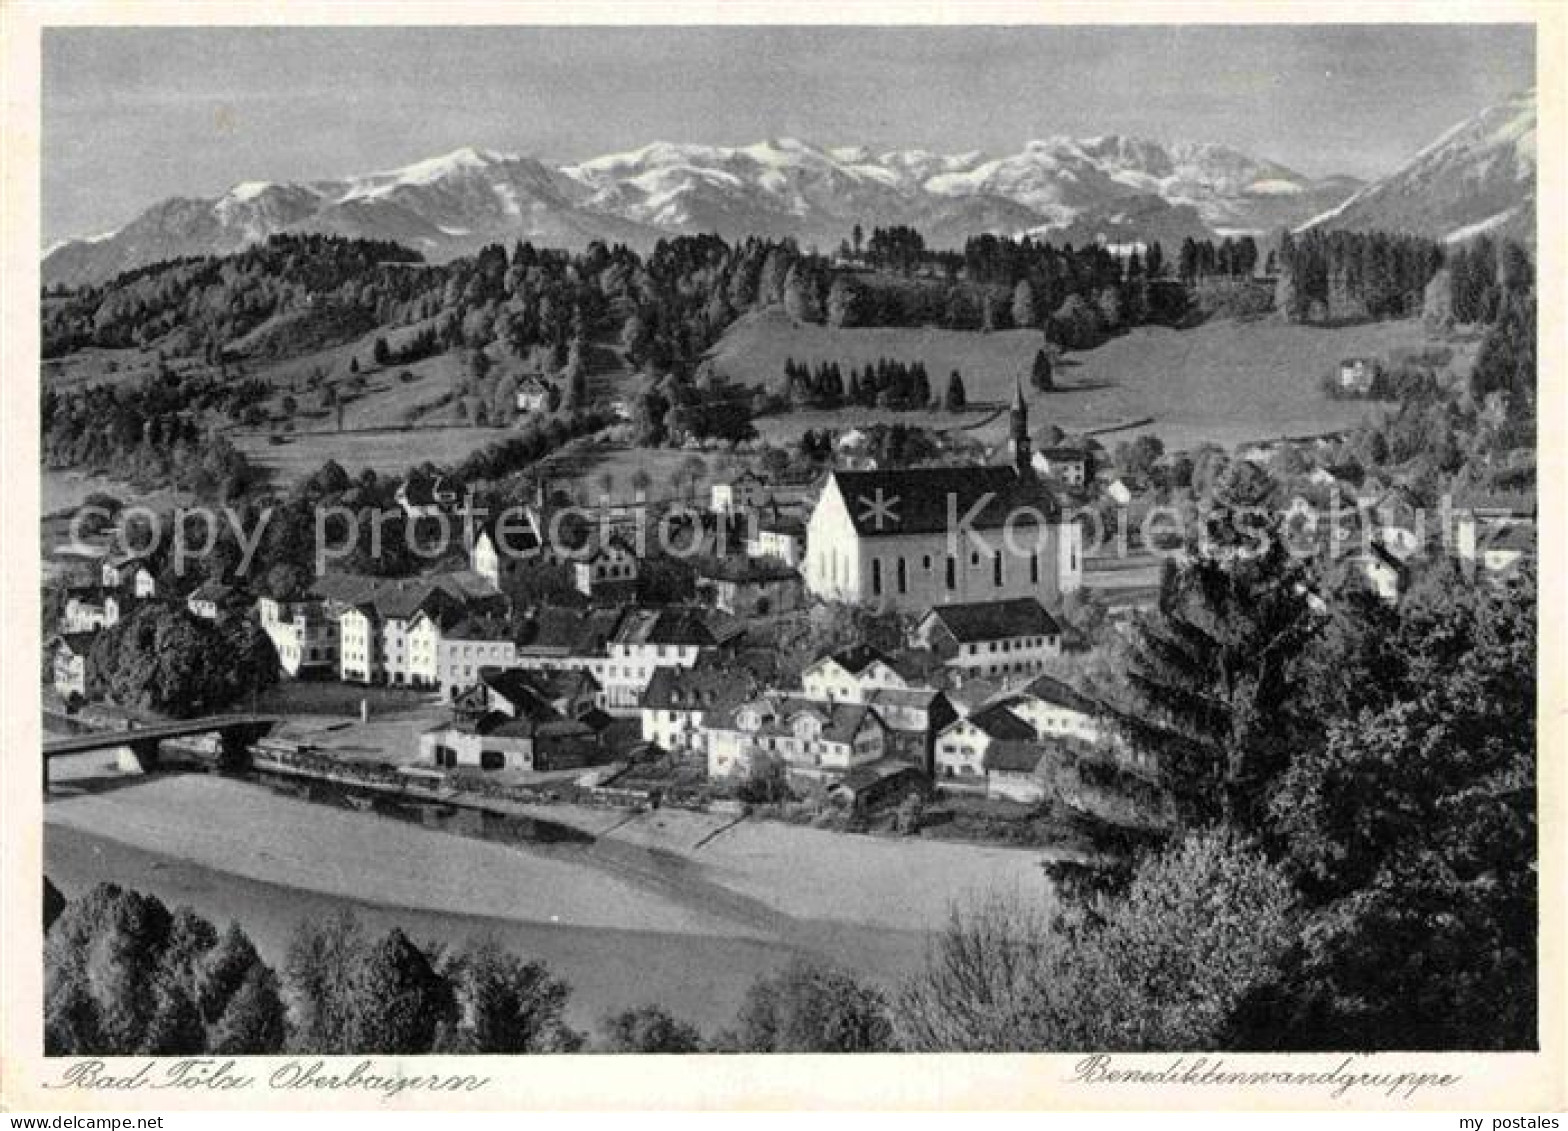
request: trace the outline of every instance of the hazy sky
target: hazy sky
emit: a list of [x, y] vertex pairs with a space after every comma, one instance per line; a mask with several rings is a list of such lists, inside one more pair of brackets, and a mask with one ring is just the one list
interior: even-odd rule
[[1313, 174], [1386, 172], [1457, 121], [1534, 83], [1534, 35], [1529, 27], [1275, 27], [881, 28], [55, 29], [45, 33], [43, 57], [43, 228], [46, 241], [113, 228], [166, 195], [215, 195], [239, 180], [310, 179], [393, 167], [469, 144], [567, 161], [662, 140], [736, 144], [785, 135], [832, 144], [1007, 152], [1043, 135], [1121, 133], [1167, 140], [1219, 141]]

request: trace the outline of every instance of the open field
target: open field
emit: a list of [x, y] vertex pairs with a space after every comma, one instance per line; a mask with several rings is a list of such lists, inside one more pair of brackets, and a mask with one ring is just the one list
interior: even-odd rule
[[[1029, 389], [1026, 378], [1041, 336], [1035, 331], [1006, 331], [987, 334], [920, 328], [835, 329], [813, 324], [795, 325], [778, 310], [741, 318], [711, 352], [718, 368], [739, 380], [780, 386], [785, 358], [860, 366], [879, 357], [924, 360], [939, 391], [953, 367], [962, 371], [969, 400], [978, 404], [1008, 402], [1017, 379], [1023, 376], [1034, 428], [1052, 423], [1072, 432], [1103, 429], [1152, 417], [1153, 423], [1106, 434], [1108, 445], [1145, 431], [1158, 435], [1173, 449], [1208, 440], [1229, 446], [1249, 440], [1337, 430], [1359, 423], [1371, 407], [1365, 402], [1331, 400], [1322, 393], [1321, 380], [1344, 357], [1380, 356], [1433, 341], [1418, 319], [1322, 328], [1270, 320], [1218, 320], [1187, 330], [1142, 326], [1093, 350], [1067, 353], [1056, 365], [1057, 391], [1042, 394]], [[806, 428], [880, 421], [953, 427], [953, 414], [851, 409], [830, 413], [794, 413], [757, 422], [769, 439], [790, 439]], [[1455, 342], [1450, 374], [1467, 374], [1476, 347], [1474, 342]], [[983, 443], [1005, 440], [1007, 421], [1004, 413], [972, 432]]]
[[267, 471], [278, 484], [285, 485], [312, 474], [328, 459], [336, 460], [352, 475], [367, 467], [381, 474], [399, 475], [427, 460], [440, 465], [457, 463], [477, 449], [514, 433], [509, 428], [471, 427], [312, 434], [291, 437], [285, 444], [272, 445], [265, 435], [255, 433], [235, 434], [234, 443], [253, 463]]
[[778, 308], [770, 308], [739, 319], [709, 353], [717, 370], [735, 380], [782, 390], [784, 362], [790, 358], [813, 365], [837, 360], [846, 371], [885, 358], [908, 362], [925, 361], [934, 393], [941, 395], [954, 368], [961, 372], [969, 400], [1007, 401], [1011, 396], [1015, 379], [1027, 381], [1035, 353], [1044, 343], [1039, 331], [1015, 330], [980, 333], [931, 328], [878, 327], [839, 329], [812, 323], [796, 324]]
[[[1249, 440], [1336, 430], [1357, 424], [1372, 408], [1366, 402], [1330, 400], [1321, 390], [1321, 381], [1345, 357], [1385, 356], [1391, 351], [1434, 341], [1418, 319], [1321, 328], [1267, 320], [1217, 320], [1186, 331], [1143, 326], [1092, 351], [1068, 354], [1057, 371], [1064, 390], [1035, 396], [1033, 404], [1041, 422], [1054, 422], [1070, 430], [1098, 420], [1153, 417], [1156, 422], [1144, 430], [1160, 436], [1173, 449], [1208, 440], [1228, 446]], [[1467, 374], [1474, 354], [1474, 343], [1456, 343], [1450, 371]]]

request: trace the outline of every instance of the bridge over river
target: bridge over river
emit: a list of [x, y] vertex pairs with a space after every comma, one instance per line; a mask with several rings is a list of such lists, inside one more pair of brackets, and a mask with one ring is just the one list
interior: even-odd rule
[[274, 716], [245, 714], [215, 716], [116, 730], [103, 730], [45, 738], [42, 750], [42, 774], [45, 793], [50, 789], [49, 763], [55, 758], [127, 747], [146, 770], [156, 766], [161, 745], [165, 741], [211, 735], [217, 737], [222, 755], [238, 754], [269, 733], [281, 720]]

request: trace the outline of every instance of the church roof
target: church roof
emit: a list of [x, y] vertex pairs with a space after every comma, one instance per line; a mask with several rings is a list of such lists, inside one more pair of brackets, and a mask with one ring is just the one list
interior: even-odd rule
[[1045, 485], [1019, 474], [1012, 466], [961, 466], [951, 467], [857, 471], [834, 470], [832, 477], [837, 483], [856, 533], [865, 537], [945, 533], [962, 519], [974, 530], [1000, 529], [1015, 514], [1015, 528], [1026, 528], [1043, 515], [1048, 523], [1060, 520], [1061, 508], [1055, 493]]

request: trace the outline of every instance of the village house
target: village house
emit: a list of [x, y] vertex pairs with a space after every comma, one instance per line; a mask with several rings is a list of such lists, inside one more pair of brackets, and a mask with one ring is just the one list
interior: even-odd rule
[[66, 633], [93, 633], [118, 624], [127, 610], [130, 603], [112, 591], [106, 591], [97, 586], [74, 587], [68, 591], [63, 617], [63, 628]]
[[264, 595], [257, 600], [257, 617], [259, 625], [271, 641], [284, 673], [295, 678], [336, 675], [339, 664], [338, 618], [329, 614], [322, 599], [311, 596], [294, 600], [281, 600], [269, 595]]
[[761, 506], [768, 496], [768, 486], [765, 480], [748, 467], [737, 472], [721, 477], [711, 485], [709, 510], [716, 514], [730, 514], [747, 511]]
[[797, 571], [778, 559], [769, 557], [725, 557], [702, 560], [695, 565], [697, 598], [736, 617], [758, 617], [793, 611], [801, 607], [804, 599], [803, 583]]
[[1364, 396], [1371, 392], [1378, 372], [1378, 364], [1376, 359], [1362, 357], [1358, 358], [1346, 358], [1340, 362], [1337, 373], [1337, 382], [1340, 390], [1351, 395]]
[[755, 695], [759, 691], [755, 678], [747, 669], [704, 662], [691, 668], [662, 667], [656, 670], [639, 701], [642, 739], [674, 753], [706, 754], [706, 732], [704, 722], [709, 713]]
[[878, 689], [906, 690], [922, 685], [921, 676], [911, 665], [898, 661], [868, 644], [859, 643], [821, 656], [804, 669], [801, 676], [804, 693], [809, 698], [831, 701], [864, 703], [871, 692]]
[[940, 731], [936, 738], [934, 757], [935, 777], [942, 786], [983, 791], [986, 787], [986, 753], [993, 744], [999, 742], [1033, 743], [1038, 739], [1034, 727], [1001, 704], [991, 704], [954, 721]]
[[638, 562], [631, 545], [620, 537], [612, 535], [589, 554], [573, 563], [575, 588], [584, 595], [602, 600], [630, 600], [635, 598], [638, 579]]
[[592, 676], [603, 687], [606, 681], [609, 664], [609, 642], [629, 613], [623, 608], [580, 609], [557, 606], [541, 606], [521, 623], [516, 639], [515, 665], [523, 670], [542, 671], [582, 671]]
[[1407, 487], [1395, 486], [1380, 493], [1364, 495], [1357, 503], [1366, 527], [1374, 532], [1386, 548], [1402, 560], [1407, 559], [1421, 550], [1435, 532], [1436, 521], [1429, 527], [1426, 509]]
[[608, 643], [608, 659], [602, 681], [605, 690], [604, 703], [607, 709], [626, 711], [636, 709], [640, 698], [656, 670], [661, 667], [693, 667], [700, 659], [730, 651], [739, 641], [743, 630], [720, 615], [693, 606], [673, 606], [664, 608], [627, 610]]
[[1092, 459], [1084, 448], [1073, 446], [1056, 446], [1040, 449], [1033, 457], [1033, 466], [1038, 474], [1043, 477], [1053, 479], [1069, 487], [1083, 487], [1091, 477]]
[[805, 578], [808, 591], [824, 600], [921, 612], [934, 606], [1029, 596], [1052, 602], [1082, 586], [1081, 531], [1076, 521], [1065, 515], [1055, 493], [1037, 478], [1030, 457], [1026, 410], [1020, 392], [1012, 410], [1015, 460], [1011, 465], [830, 472], [808, 524]]
[[1345, 567], [1357, 577], [1380, 599], [1390, 604], [1398, 603], [1409, 581], [1409, 574], [1404, 560], [1379, 541], [1374, 541], [1345, 557]]
[[878, 762], [884, 757], [887, 729], [874, 710], [862, 704], [830, 703], [766, 693], [713, 716], [705, 722], [709, 776], [718, 778], [747, 772], [758, 756], [778, 757], [791, 773], [820, 781], [840, 776], [857, 767]]
[[990, 743], [983, 756], [984, 786], [988, 798], [1035, 804], [1045, 800], [1049, 789], [1048, 774], [1051, 751], [1047, 744], [1032, 739], [1023, 741], [1000, 740]]
[[1067, 738], [1089, 743], [1098, 743], [1113, 735], [1114, 729], [1108, 711], [1100, 703], [1053, 676], [1042, 675], [1032, 680], [1022, 688], [1000, 700], [1000, 704], [1030, 725], [1037, 736], [1044, 738]]
[[1492, 531], [1481, 541], [1476, 559], [1480, 567], [1480, 576], [1493, 584], [1507, 584], [1517, 579], [1526, 564], [1534, 560], [1536, 539], [1534, 525], [1521, 523], [1502, 526]]
[[492, 675], [457, 695], [451, 720], [426, 730], [419, 738], [420, 760], [442, 768], [470, 767], [488, 771], [538, 772], [579, 768], [593, 763], [603, 753], [597, 732], [588, 718], [591, 706], [574, 715], [579, 698], [555, 699], [569, 707], [564, 712], [552, 701], [550, 691], [540, 688], [529, 677], [534, 674], [516, 671]]
[[460, 690], [476, 682], [482, 669], [489, 668], [505, 669], [516, 667], [516, 646], [510, 624], [503, 619], [483, 616], [466, 616], [435, 634], [435, 681], [444, 699], [450, 700]]
[[912, 639], [915, 646], [931, 650], [949, 669], [962, 675], [1001, 678], [1037, 675], [1051, 659], [1061, 654], [1062, 629], [1037, 599], [1025, 597], [1007, 600], [935, 607], [916, 624]]
[[88, 632], [72, 632], [56, 636], [53, 640], [51, 662], [53, 687], [57, 694], [68, 703], [86, 698], [87, 691], [87, 659], [95, 634]]
[[127, 591], [132, 598], [142, 600], [155, 598], [157, 590], [156, 579], [148, 567], [147, 560], [139, 555], [119, 554], [105, 559], [100, 565], [100, 577], [103, 588], [112, 590]]
[[945, 693], [932, 685], [926, 675], [928, 668], [905, 657], [896, 659], [864, 643], [821, 656], [802, 672], [803, 697], [819, 701], [860, 703], [873, 707], [888, 729], [889, 754], [919, 767], [929, 775], [932, 771], [932, 751], [936, 733], [959, 716], [956, 709]]
[[192, 615], [211, 621], [215, 621], [228, 610], [237, 598], [237, 591], [232, 587], [217, 580], [208, 580], [196, 588], [187, 596], [186, 605]]
[[540, 559], [544, 540], [537, 512], [532, 508], [517, 508], [513, 513], [490, 517], [476, 532], [469, 554], [470, 568], [497, 589], [506, 592], [519, 574]]
[[746, 541], [745, 550], [749, 556], [759, 558], [774, 558], [793, 568], [799, 568], [805, 556], [807, 527], [801, 518], [782, 512], [774, 506], [767, 509], [757, 517], [755, 524]]
[[550, 387], [536, 375], [528, 375], [519, 383], [515, 398], [515, 406], [519, 415], [529, 416], [548, 411], [550, 392]]

